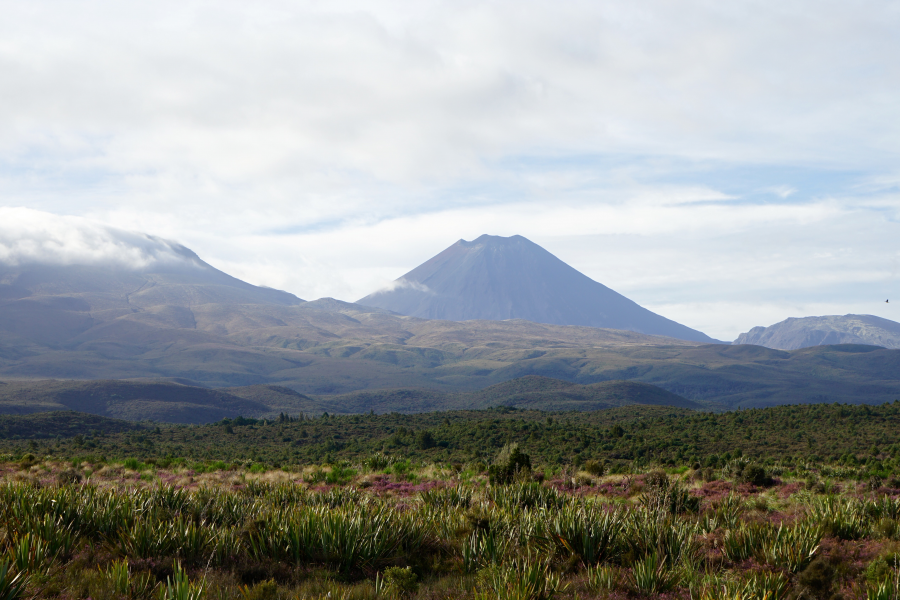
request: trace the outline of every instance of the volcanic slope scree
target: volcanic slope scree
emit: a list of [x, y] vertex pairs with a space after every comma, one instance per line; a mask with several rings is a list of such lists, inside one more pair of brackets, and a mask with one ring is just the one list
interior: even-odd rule
[[389, 289], [380, 290], [359, 300], [358, 304], [376, 307], [419, 318], [457, 321], [522, 319], [534, 322], [561, 325], [575, 325], [625, 330], [693, 341], [715, 343], [709, 336], [654, 313], [574, 269], [543, 248], [521, 236], [506, 237], [483, 235], [472, 242], [461, 240], [395, 281]]

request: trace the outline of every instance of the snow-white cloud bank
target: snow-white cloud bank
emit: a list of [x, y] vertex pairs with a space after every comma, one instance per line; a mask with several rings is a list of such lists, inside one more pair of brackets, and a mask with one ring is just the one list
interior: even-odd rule
[[0, 264], [15, 266], [34, 264], [49, 265], [108, 265], [139, 270], [162, 266], [199, 264], [195, 255], [179, 244], [143, 233], [122, 230], [76, 216], [63, 216], [21, 207], [0, 207]]

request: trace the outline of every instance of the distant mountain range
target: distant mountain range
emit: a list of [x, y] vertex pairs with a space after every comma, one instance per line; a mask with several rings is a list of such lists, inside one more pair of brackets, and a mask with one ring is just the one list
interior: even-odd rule
[[[325, 299], [306, 302], [288, 293], [247, 284], [211, 267], [185, 247], [133, 234], [151, 260], [46, 264], [21, 260], [0, 266], [0, 412], [76, 409], [109, 416], [193, 422], [236, 415], [265, 415], [274, 412], [328, 412], [411, 411], [510, 403], [530, 407], [564, 407], [581, 410], [622, 403], [694, 403], [711, 409], [808, 402], [882, 403], [900, 398], [900, 352], [867, 345], [824, 346], [787, 352], [754, 346], [714, 344], [610, 328], [540, 323], [527, 320], [430, 320], [397, 314], [388, 309]], [[647, 311], [563, 265], [558, 279], [550, 279], [548, 288], [580, 280], [585, 296], [608, 298], [628, 314], [683, 331], [692, 331]], [[518, 263], [521, 270], [558, 268], [561, 262], [519, 238], [534, 263]], [[538, 386], [511, 392], [490, 387], [534, 375]], [[477, 256], [479, 281], [506, 259], [491, 262]], [[129, 238], [122, 234], [114, 250], [127, 257], [141, 254], [124, 245]], [[522, 295], [536, 287], [535, 279], [523, 274]], [[563, 308], [591, 308], [574, 300]], [[497, 256], [518, 256], [501, 248]], [[500, 277], [512, 286], [516, 277]]]
[[625, 330], [692, 341], [715, 343], [709, 336], [656, 314], [584, 275], [541, 247], [521, 236], [506, 237], [484, 235], [470, 242], [461, 240], [396, 280], [389, 289], [377, 291], [357, 301], [358, 304], [386, 309], [402, 314], [421, 318], [459, 321], [524, 319], [532, 322], [562, 325], [575, 325]]
[[756, 327], [738, 337], [733, 344], [752, 344], [775, 349], [793, 350], [807, 347], [840, 344], [864, 344], [893, 349], [900, 349], [900, 323], [872, 315], [857, 315], [849, 314], [842, 316], [827, 316], [796, 318], [790, 318], [769, 327]]

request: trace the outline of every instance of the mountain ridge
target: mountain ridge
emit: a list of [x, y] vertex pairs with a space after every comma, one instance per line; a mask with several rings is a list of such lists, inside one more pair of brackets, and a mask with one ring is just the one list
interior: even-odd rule
[[900, 349], [900, 323], [872, 315], [847, 314], [812, 317], [790, 318], [767, 327], [755, 327], [739, 336], [732, 344], [752, 344], [775, 349], [792, 350], [815, 346], [843, 344], [855, 344], [872, 345], [892, 349]]
[[651, 384], [623, 381], [614, 381], [584, 385], [531, 375], [489, 386], [481, 390], [462, 392], [449, 392], [410, 388], [374, 390], [339, 395], [311, 397], [282, 386], [259, 385], [213, 389], [169, 382], [106, 380], [72, 381], [32, 381], [0, 382], [0, 414], [31, 414], [44, 412], [73, 411], [129, 421], [149, 420], [178, 423], [202, 423], [240, 416], [258, 418], [273, 418], [282, 412], [289, 415], [330, 413], [341, 414], [366, 413], [370, 411], [413, 413], [440, 410], [479, 409], [494, 406], [506, 406], [547, 410], [568, 410], [589, 411], [636, 404], [672, 406], [697, 409], [702, 406]]

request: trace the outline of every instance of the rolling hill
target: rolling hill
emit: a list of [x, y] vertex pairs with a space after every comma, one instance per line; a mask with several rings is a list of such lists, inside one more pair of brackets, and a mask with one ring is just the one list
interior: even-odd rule
[[274, 418], [283, 413], [290, 415], [332, 413], [402, 412], [411, 413], [439, 410], [473, 409], [503, 406], [544, 410], [568, 410], [589, 411], [637, 404], [700, 408], [697, 404], [649, 384], [623, 381], [606, 382], [585, 386], [538, 376], [527, 376], [473, 392], [450, 393], [419, 389], [396, 389], [312, 398], [285, 387], [260, 385], [216, 390], [170, 382], [122, 381], [66, 381], [0, 382], [0, 414], [28, 414], [44, 412], [72, 411], [123, 420], [183, 423], [207, 423], [235, 417]]
[[270, 417], [282, 412], [297, 414], [304, 412], [321, 412], [321, 408], [311, 399], [292, 390], [275, 386], [257, 386], [224, 390], [215, 390], [169, 382], [150, 382], [113, 380], [55, 381], [28, 381], [0, 382], [0, 414], [26, 414], [55, 411], [73, 411], [129, 421], [153, 420], [161, 422], [198, 423], [217, 421], [227, 417]]

